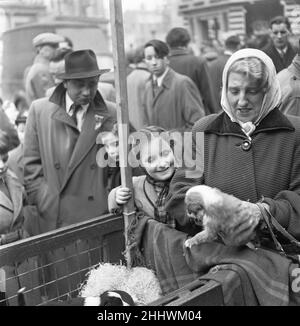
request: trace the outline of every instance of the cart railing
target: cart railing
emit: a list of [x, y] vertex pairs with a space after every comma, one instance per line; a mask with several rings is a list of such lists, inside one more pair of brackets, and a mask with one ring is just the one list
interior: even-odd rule
[[[87, 273], [101, 262], [120, 263], [126, 264], [123, 253], [125, 247], [124, 240], [124, 221], [122, 216], [106, 215], [80, 223], [6, 245], [0, 246], [0, 270], [6, 269], [6, 279], [1, 281], [0, 273], [0, 292], [6, 292], [5, 298], [0, 299], [0, 305], [42, 305], [51, 302], [78, 296], [81, 286], [87, 278]], [[199, 278], [178, 290], [163, 296], [158, 300], [151, 303], [150, 306], [201, 306], [210, 305], [214, 306], [223, 305], [223, 297], [221, 284], [212, 280], [208, 281]], [[24, 293], [25, 303], [18, 302], [17, 292], [24, 287]]]
[[[18, 305], [17, 298], [17, 292], [20, 288], [25, 287], [25, 304], [32, 305], [41, 305], [51, 301], [63, 300], [67, 297], [77, 296], [89, 270], [101, 262], [119, 263], [123, 260], [124, 242], [124, 224], [122, 216], [106, 215], [80, 223], [9, 244], [0, 247], [0, 271], [2, 267], [2, 279], [0, 278], [0, 292], [6, 292], [5, 299], [0, 300], [0, 305]], [[3, 270], [5, 270], [6, 279], [3, 281]]]

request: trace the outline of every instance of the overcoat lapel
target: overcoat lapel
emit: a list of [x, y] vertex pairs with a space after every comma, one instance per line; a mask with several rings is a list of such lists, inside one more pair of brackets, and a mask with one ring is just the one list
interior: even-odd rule
[[58, 106], [57, 105], [57, 110], [53, 113], [52, 117], [53, 119], [61, 122], [66, 124], [75, 129], [77, 129], [77, 128], [74, 121], [72, 119], [62, 107]]
[[[96, 139], [98, 134], [102, 129], [105, 123], [109, 118], [108, 111], [103, 112], [102, 110], [97, 110], [93, 104], [88, 108], [86, 115], [82, 128], [82, 130], [80, 134], [72, 154], [64, 180], [63, 185], [62, 183], [61, 192], [63, 190], [74, 171], [83, 160], [90, 151], [92, 147], [96, 145]], [[101, 125], [96, 129], [96, 120], [95, 115], [102, 116], [103, 118]]]

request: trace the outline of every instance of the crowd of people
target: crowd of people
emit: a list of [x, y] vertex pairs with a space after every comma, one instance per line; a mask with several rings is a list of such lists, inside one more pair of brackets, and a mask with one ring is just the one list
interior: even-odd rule
[[[90, 49], [74, 50], [71, 40], [53, 33], [43, 33], [32, 39], [36, 55], [33, 64], [24, 71], [24, 91], [17, 95], [11, 112], [0, 108], [0, 245], [37, 235], [108, 213], [119, 214], [132, 196], [137, 213], [131, 245], [133, 260], [155, 270], [164, 294], [177, 289], [217, 266], [221, 270], [232, 270], [235, 276], [222, 282], [225, 304], [270, 305], [300, 305], [300, 294], [291, 287], [297, 276], [294, 272], [299, 267], [300, 239], [300, 120], [299, 116], [300, 78], [299, 52], [289, 43], [290, 25], [286, 17], [275, 17], [270, 22], [270, 35], [268, 43], [263, 46], [242, 44], [240, 37], [234, 34], [226, 39], [223, 53], [209, 61], [205, 57], [194, 55], [189, 46], [191, 39], [187, 29], [176, 27], [167, 32], [165, 40], [152, 39], [136, 49], [127, 75], [130, 153], [140, 162], [133, 170], [133, 190], [121, 186], [119, 162], [119, 140], [114, 83], [103, 82], [102, 78], [109, 70], [99, 68], [96, 54]], [[185, 204], [185, 194], [192, 186], [205, 185], [231, 195], [251, 206], [256, 213], [250, 218], [246, 215], [226, 233], [219, 234], [217, 239], [188, 248], [184, 245], [186, 240], [203, 229], [202, 221], [191, 219]], [[54, 268], [50, 263], [73, 255], [72, 245], [63, 251], [58, 250], [44, 256], [49, 267], [46, 272], [46, 279], [59, 278], [64, 272], [58, 265]], [[0, 303], [10, 305], [9, 297], [15, 286], [5, 281], [13, 271], [13, 265], [0, 269]], [[52, 289], [50, 283], [47, 296], [55, 297], [57, 292], [66, 293], [67, 284], [62, 281]], [[78, 266], [68, 257], [69, 274]], [[243, 290], [243, 298], [234, 283], [238, 279]], [[19, 286], [26, 286], [26, 280], [18, 279]], [[79, 265], [83, 268], [90, 262], [82, 260]], [[253, 235], [257, 235], [258, 241], [253, 242]], [[98, 154], [104, 149], [104, 157]]]

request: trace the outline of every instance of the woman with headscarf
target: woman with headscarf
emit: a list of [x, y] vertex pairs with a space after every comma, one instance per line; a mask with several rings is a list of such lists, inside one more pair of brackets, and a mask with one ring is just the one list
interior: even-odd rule
[[[226, 269], [228, 273], [218, 278], [223, 273], [206, 274], [205, 278], [221, 281], [223, 289], [225, 304], [276, 305], [286, 305], [300, 302], [297, 279], [300, 264], [291, 260], [283, 253], [276, 252], [281, 244], [277, 242], [278, 234], [286, 240], [293, 237], [293, 241], [300, 240], [300, 118], [284, 116], [278, 109], [281, 98], [279, 83], [276, 78], [276, 71], [271, 59], [259, 49], [242, 49], [233, 54], [226, 64], [223, 74], [223, 86], [221, 102], [223, 112], [200, 119], [193, 127], [193, 153], [199, 156], [192, 169], [190, 162], [185, 161], [187, 168], [178, 169], [171, 182], [167, 208], [168, 213], [176, 220], [178, 232], [155, 226], [153, 221], [148, 222], [148, 232], [144, 239], [144, 245], [152, 248], [148, 258], [164, 285], [165, 292], [178, 288], [200, 275], [207, 273], [211, 267], [215, 267], [214, 272]], [[200, 244], [187, 249], [184, 245], [185, 240], [201, 230], [188, 216], [184, 202], [186, 192], [193, 186], [202, 184], [219, 189], [224, 193], [233, 195], [242, 202], [247, 202], [255, 212], [253, 216], [243, 220], [227, 234], [223, 234], [218, 240]], [[268, 238], [271, 250], [248, 244], [261, 227], [265, 232], [264, 237]], [[243, 297], [237, 295], [237, 289], [242, 289]], [[150, 242], [150, 232], [155, 244], [151, 247]], [[263, 219], [267, 212], [268, 220]], [[168, 247], [169, 253], [162, 249]]]

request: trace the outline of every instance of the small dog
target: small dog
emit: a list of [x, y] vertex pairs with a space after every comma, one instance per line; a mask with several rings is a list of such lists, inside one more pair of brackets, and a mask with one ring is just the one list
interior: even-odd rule
[[[107, 291], [103, 292], [100, 296], [94, 297], [88, 297], [84, 298], [80, 297], [75, 298], [71, 298], [65, 301], [56, 301], [43, 304], [43, 306], [134, 306], [136, 305], [133, 299], [127, 292], [123, 291], [115, 290]], [[26, 306], [25, 297], [24, 293], [26, 288], [23, 288], [18, 291], [18, 306]]]
[[189, 189], [186, 194], [185, 199], [186, 208], [188, 217], [194, 219], [197, 225], [203, 225], [203, 231], [199, 232], [193, 237], [185, 241], [185, 246], [190, 248], [194, 245], [215, 240], [217, 237], [218, 233], [226, 234], [240, 222], [248, 218], [253, 218], [257, 212], [254, 212], [253, 205], [249, 205], [247, 202], [239, 200], [239, 199], [231, 195], [221, 192], [219, 189], [210, 187], [205, 185], [198, 185], [200, 186], [195, 186]]

